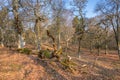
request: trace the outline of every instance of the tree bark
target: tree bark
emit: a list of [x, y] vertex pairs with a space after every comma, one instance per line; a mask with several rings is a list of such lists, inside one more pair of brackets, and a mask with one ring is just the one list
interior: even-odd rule
[[105, 54], [108, 54], [108, 50], [107, 52], [108, 47], [107, 43], [108, 33], [107, 28], [105, 29], [106, 33], [105, 42]]
[[68, 47], [68, 41], [66, 41], [66, 48], [65, 53], [66, 51], [66, 57], [68, 54], [67, 55]]
[[106, 49], [108, 49], [108, 45], [106, 43], [105, 45], [105, 54], [108, 54], [108, 50]]
[[41, 41], [40, 36], [41, 38], [40, 25], [40, 20], [39, 19], [40, 17], [36, 15], [38, 13], [35, 13], [36, 18], [37, 17], [35, 21], [35, 27], [34, 27], [36, 39], [38, 39], [36, 41], [37, 45], [35, 46], [37, 46], [37, 50], [40, 51], [41, 49]]
[[90, 41], [90, 53], [93, 53], [92, 41]]
[[58, 38], [57, 49], [60, 49], [61, 45], [60, 44], [61, 37], [60, 33], [60, 29], [59, 31]]
[[100, 47], [98, 47], [98, 57], [100, 54]]
[[78, 58], [80, 58], [81, 48], [81, 39], [78, 39]]
[[41, 41], [39, 37], [38, 36], [37, 43], [37, 50], [40, 51], [41, 49]]
[[23, 48], [24, 44], [23, 38], [22, 35], [22, 29], [23, 31], [22, 27], [21, 23], [22, 24], [19, 18], [19, 11], [18, 13], [19, 9], [19, 0], [13, 0], [12, 3], [13, 10], [14, 18], [14, 22], [16, 31], [18, 35], [18, 39], [19, 37], [18, 42], [18, 48]]
[[119, 41], [117, 45], [118, 49], [118, 54], [120, 60], [120, 46]]
[[99, 57], [100, 53], [100, 42], [98, 40], [98, 50], [97, 54]]
[[4, 47], [4, 43], [2, 42], [4, 42], [3, 31], [1, 29], [1, 36], [2, 38], [1, 43], [1, 47]]
[[18, 44], [18, 48], [23, 48], [25, 44], [24, 40], [22, 36], [22, 35], [19, 34], [18, 36], [19, 38]]

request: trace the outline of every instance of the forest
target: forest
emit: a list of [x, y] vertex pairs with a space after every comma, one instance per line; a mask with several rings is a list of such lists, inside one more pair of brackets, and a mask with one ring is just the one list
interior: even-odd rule
[[120, 80], [120, 0], [98, 0], [94, 8], [94, 13], [97, 14], [93, 17], [87, 17], [86, 14], [88, 13], [86, 9], [90, 0], [0, 0], [0, 80]]

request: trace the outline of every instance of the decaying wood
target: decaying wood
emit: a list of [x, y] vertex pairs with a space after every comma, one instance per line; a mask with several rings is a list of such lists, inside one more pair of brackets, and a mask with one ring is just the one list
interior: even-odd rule
[[52, 55], [51, 58], [52, 58], [56, 57], [59, 61], [60, 58], [59, 56], [60, 56], [61, 53], [62, 55], [62, 49], [61, 47], [58, 51], [55, 44], [55, 38], [51, 35], [49, 31], [47, 29], [47, 36], [51, 38], [53, 42], [52, 46], [53, 44], [53, 49], [54, 49], [51, 55]]
[[47, 29], [47, 36], [51, 38], [53, 42], [53, 47], [54, 51], [58, 50], [56, 48], [55, 42], [55, 38], [51, 35], [49, 31]]

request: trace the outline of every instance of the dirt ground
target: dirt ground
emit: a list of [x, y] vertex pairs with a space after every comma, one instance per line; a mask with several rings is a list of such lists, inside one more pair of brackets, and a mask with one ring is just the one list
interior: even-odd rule
[[76, 71], [73, 73], [72, 73], [68, 71], [63, 69], [59, 62], [52, 60], [44, 60], [40, 59], [35, 55], [26, 55], [18, 53], [14, 51], [10, 50], [9, 49], [0, 47], [0, 80], [120, 80], [120, 61], [116, 52], [112, 51], [108, 52], [110, 53], [106, 55], [104, 54], [100, 54], [100, 56], [95, 55], [95, 53], [91, 54], [86, 50], [81, 54], [81, 58], [80, 59], [76, 56], [72, 56], [73, 55], [77, 55], [74, 53], [74, 49], [68, 50], [71, 52], [71, 56], [73, 61], [77, 64], [76, 67]]

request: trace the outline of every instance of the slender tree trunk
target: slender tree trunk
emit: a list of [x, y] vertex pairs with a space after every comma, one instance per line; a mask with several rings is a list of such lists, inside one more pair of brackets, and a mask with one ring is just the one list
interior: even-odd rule
[[100, 47], [98, 47], [98, 57], [100, 54]]
[[60, 32], [59, 30], [58, 38], [57, 49], [60, 49], [61, 45], [60, 44], [61, 37]]
[[93, 53], [92, 41], [90, 41], [90, 53]]
[[67, 55], [68, 47], [68, 41], [66, 41], [66, 49], [65, 53], [66, 51], [66, 57], [68, 54]]
[[1, 47], [4, 47], [4, 43], [2, 42], [4, 42], [3, 31], [1, 29], [1, 36], [2, 38], [1, 43]]
[[100, 42], [98, 40], [98, 52], [97, 53], [99, 57], [100, 54]]
[[2, 47], [4, 47], [4, 42], [3, 44], [4, 41], [2, 37], [1, 46]]
[[120, 45], [118, 40], [117, 44], [118, 52], [119, 60], [120, 58]]
[[41, 34], [40, 29], [41, 31], [40, 27], [40, 23], [39, 16], [36, 15], [38, 13], [35, 13], [35, 16], [38, 18], [35, 20], [35, 28], [34, 26], [36, 40], [36, 46], [38, 51], [42, 50], [41, 49], [41, 41], [40, 37], [41, 39]]
[[108, 29], [107, 31], [108, 27], [109, 26], [105, 27], [105, 35], [106, 33], [105, 42], [105, 54], [109, 53], [108, 52], [107, 50], [108, 48], [107, 42], [108, 34]]
[[[117, 42], [118, 46], [118, 50], [119, 60], [120, 58], [120, 27], [118, 25], [118, 44]], [[118, 24], [119, 24], [119, 23], [118, 22]]]
[[23, 48], [25, 45], [25, 43], [22, 35], [19, 34], [18, 37], [19, 37], [18, 44], [18, 48]]
[[4, 45], [2, 41], [1, 43], [1, 47], [4, 47]]
[[113, 27], [115, 35], [115, 39], [117, 44], [117, 49], [119, 58], [120, 60], [120, 44], [119, 35], [120, 33], [117, 31], [116, 33], [114, 28], [115, 27]]
[[36, 47], [36, 48], [39, 52], [41, 49], [41, 40], [39, 36], [38, 37], [38, 33], [35, 33], [35, 37], [36, 41], [35, 39]]
[[21, 24], [22, 24], [19, 18], [19, 0], [12, 0], [13, 11], [15, 23], [13, 24], [15, 24], [15, 28], [18, 35], [18, 39], [19, 37], [18, 42], [18, 48], [23, 48], [24, 44], [24, 41], [22, 35], [22, 28]]
[[116, 35], [117, 39], [116, 39], [118, 50], [119, 60], [120, 58], [120, 24], [119, 26], [120, 21], [119, 10], [119, 4], [117, 4], [116, 9], [116, 25], [117, 29], [116, 33], [118, 33]]
[[38, 37], [37, 42], [37, 50], [40, 51], [41, 49], [41, 42], [40, 37]]
[[105, 42], [105, 54], [108, 54], [108, 50], [107, 52], [108, 47], [107, 43], [108, 33], [107, 28], [105, 29], [106, 33]]
[[119, 48], [118, 51], [119, 59], [120, 57], [120, 46], [117, 48]]
[[120, 58], [120, 27], [118, 27], [118, 50], [119, 60]]
[[78, 39], [78, 57], [80, 58], [81, 46], [81, 39]]
[[107, 43], [105, 43], [105, 44], [105, 54], [108, 54], [108, 49], [107, 51], [108, 47]]

